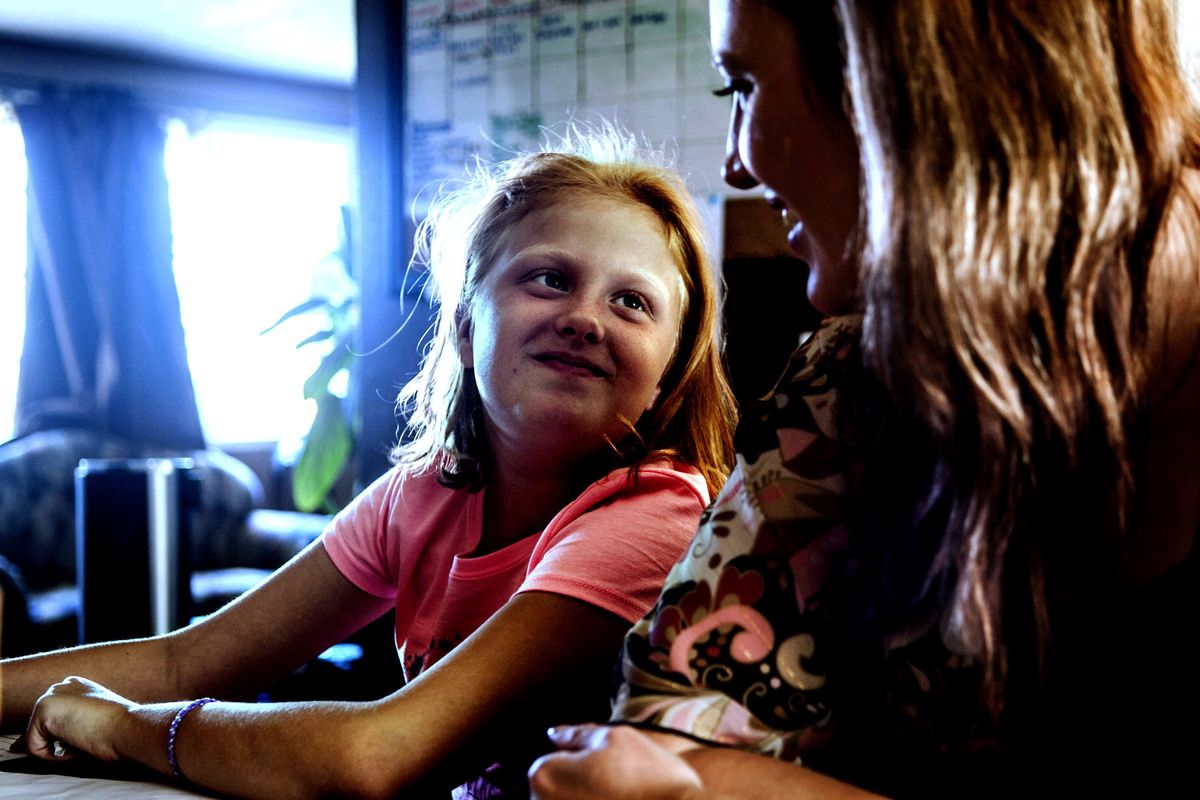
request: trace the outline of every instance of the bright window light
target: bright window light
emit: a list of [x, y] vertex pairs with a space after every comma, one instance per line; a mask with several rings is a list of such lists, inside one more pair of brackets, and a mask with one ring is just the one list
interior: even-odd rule
[[1179, 43], [1184, 62], [1189, 72], [1193, 91], [1200, 95], [1200, 3], [1192, 2], [1183, 2], [1177, 4], [1176, 8]]
[[26, 193], [27, 171], [23, 140], [20, 129], [10, 108], [0, 106], [0, 442], [9, 439], [13, 435], [19, 365], [24, 332], [26, 257]]
[[166, 156], [174, 237], [174, 263], [192, 376], [205, 435], [212, 444], [286, 441], [305, 434], [315, 414], [315, 403], [303, 399], [302, 384], [323, 357], [322, 344], [296, 348], [298, 343], [321, 327], [316, 319], [295, 318], [266, 335], [259, 334], [287, 311], [317, 294], [334, 293], [343, 268], [331, 255], [339, 251], [342, 206], [348, 203], [350, 172], [348, 134], [308, 129], [250, 128], [245, 123], [219, 122], [192, 130], [177, 120], [169, 127]]

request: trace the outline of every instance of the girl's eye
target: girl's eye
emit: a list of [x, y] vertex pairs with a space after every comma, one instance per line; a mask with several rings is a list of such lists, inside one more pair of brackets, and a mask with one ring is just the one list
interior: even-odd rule
[[643, 297], [635, 293], [622, 294], [617, 298], [617, 302], [621, 305], [632, 310], [641, 311], [648, 311], [648, 307]]
[[743, 96], [747, 95], [752, 91], [753, 87], [749, 81], [742, 79], [732, 79], [723, 87], [713, 91], [715, 97], [726, 97], [734, 95], [739, 95]]
[[564, 291], [568, 288], [566, 280], [561, 274], [552, 272], [538, 274], [532, 277], [532, 281], [558, 291]]

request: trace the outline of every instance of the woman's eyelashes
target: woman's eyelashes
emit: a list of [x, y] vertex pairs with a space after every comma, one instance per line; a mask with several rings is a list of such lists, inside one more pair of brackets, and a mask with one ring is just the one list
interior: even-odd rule
[[721, 88], [713, 91], [713, 95], [720, 98], [728, 97], [733, 95], [744, 96], [748, 95], [752, 91], [753, 86], [749, 81], [742, 79], [731, 79]]

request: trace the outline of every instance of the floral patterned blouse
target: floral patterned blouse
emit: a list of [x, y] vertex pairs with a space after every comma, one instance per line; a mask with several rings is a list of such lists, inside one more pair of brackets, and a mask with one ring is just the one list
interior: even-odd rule
[[[721, 492], [704, 514], [691, 547], [671, 571], [655, 608], [626, 636], [613, 720], [682, 732], [699, 739], [798, 762], [831, 743], [840, 711], [829, 676], [834, 663], [833, 592], [852, 570], [848, 473], [855, 455], [841, 439], [835, 415], [837, 395], [860, 356], [861, 316], [831, 318], [795, 352], [776, 390], [744, 415], [737, 434], [737, 463]], [[932, 761], [952, 752], [987, 752], [995, 737], [976, 701], [981, 695], [981, 672], [975, 658], [948, 650], [939, 634], [936, 608], [904, 629], [889, 632], [881, 661], [884, 715], [874, 720], [881, 729], [870, 734], [890, 743], [878, 761], [851, 778], [895, 789], [917, 775], [923, 786]], [[863, 767], [853, 756], [852, 771]]]
[[775, 391], [744, 414], [736, 436], [737, 462], [726, 484], [704, 516], [689, 549], [671, 571], [655, 608], [626, 637], [612, 720], [685, 733], [699, 739], [816, 767], [843, 779], [898, 797], [1010, 797], [1015, 791], [1082, 796], [1086, 785], [1109, 797], [1118, 781], [1135, 782], [1141, 797], [1151, 779], [1163, 784], [1187, 770], [1198, 745], [1194, 721], [1200, 714], [1193, 656], [1183, 654], [1195, 637], [1177, 635], [1195, 624], [1200, 583], [1194, 556], [1152, 583], [1092, 612], [1096, 627], [1078, 630], [1050, 688], [998, 722], [985, 712], [983, 668], [954, 636], [943, 635], [942, 609], [933, 604], [888, 631], [863, 670], [846, 649], [845, 631], [834, 628], [834, 613], [858, 586], [852, 538], [849, 476], [863, 458], [858, 445], [842, 441], [835, 413], [838, 395], [860, 360], [861, 317], [831, 318], [797, 350]]
[[701, 519], [701, 526], [686, 554], [671, 571], [656, 607], [627, 634], [614, 719], [650, 724], [790, 760], [827, 739], [832, 717], [821, 648], [828, 619], [822, 607], [822, 590], [830, 563], [847, 545], [844, 506], [848, 489], [845, 475], [835, 466], [841, 463], [834, 409], [839, 364], [857, 353], [859, 317], [830, 320], [796, 352], [777, 390], [743, 418], [737, 435], [737, 462], [723, 489]]

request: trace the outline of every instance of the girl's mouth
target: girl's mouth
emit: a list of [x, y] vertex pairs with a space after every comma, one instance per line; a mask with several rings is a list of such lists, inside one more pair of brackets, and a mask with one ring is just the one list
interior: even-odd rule
[[608, 373], [592, 361], [579, 356], [567, 353], [553, 352], [540, 354], [534, 357], [536, 361], [557, 370], [602, 378], [609, 377]]

